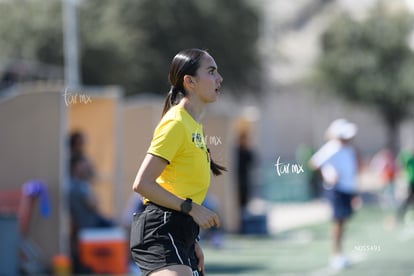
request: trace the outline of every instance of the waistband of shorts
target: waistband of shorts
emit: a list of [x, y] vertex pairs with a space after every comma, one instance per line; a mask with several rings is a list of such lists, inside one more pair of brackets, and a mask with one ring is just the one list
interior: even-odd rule
[[162, 206], [159, 205], [149, 201], [145, 206], [145, 209], [151, 210], [155, 210], [155, 209], [169, 212], [178, 213], [182, 213], [176, 210], [172, 209]]

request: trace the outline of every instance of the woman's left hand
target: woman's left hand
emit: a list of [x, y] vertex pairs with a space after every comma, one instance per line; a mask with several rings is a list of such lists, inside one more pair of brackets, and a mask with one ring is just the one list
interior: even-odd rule
[[200, 271], [204, 271], [204, 255], [201, 247], [198, 242], [195, 242], [195, 254], [198, 260], [198, 270]]

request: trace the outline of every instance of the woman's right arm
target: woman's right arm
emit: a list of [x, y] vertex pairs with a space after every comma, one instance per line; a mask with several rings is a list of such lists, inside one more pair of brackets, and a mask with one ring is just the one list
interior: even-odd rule
[[[176, 196], [163, 188], [155, 181], [169, 163], [166, 160], [160, 157], [149, 154], [147, 154], [138, 172], [133, 185], [133, 190], [154, 203], [164, 207], [179, 211], [181, 205], [184, 200]], [[192, 205], [192, 209], [189, 214], [199, 226], [203, 228], [218, 227], [220, 226], [220, 221], [217, 214], [206, 208], [193, 202]]]

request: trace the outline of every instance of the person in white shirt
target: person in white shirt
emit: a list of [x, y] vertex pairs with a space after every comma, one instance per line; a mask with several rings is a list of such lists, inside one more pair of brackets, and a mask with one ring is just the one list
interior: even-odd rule
[[333, 243], [333, 254], [331, 266], [336, 269], [341, 269], [347, 266], [348, 262], [342, 254], [342, 246], [345, 224], [352, 213], [352, 209], [351, 202], [356, 193], [356, 178], [358, 170], [358, 163], [356, 153], [350, 142], [357, 132], [356, 125], [344, 119], [337, 119], [331, 123], [326, 132], [326, 137], [328, 141], [312, 156], [309, 162], [312, 169], [320, 170], [331, 205], [333, 213], [333, 225], [332, 229]]

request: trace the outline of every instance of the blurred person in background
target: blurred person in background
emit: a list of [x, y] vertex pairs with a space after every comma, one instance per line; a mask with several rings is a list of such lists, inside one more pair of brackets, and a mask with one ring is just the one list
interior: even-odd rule
[[395, 179], [397, 172], [397, 164], [396, 159], [394, 155], [390, 149], [386, 148], [376, 153], [373, 157], [371, 161], [370, 166], [379, 176], [381, 180], [383, 187], [380, 192], [381, 200], [380, 204], [384, 207], [388, 207], [395, 208], [397, 204], [395, 196]]
[[345, 225], [352, 213], [352, 201], [356, 193], [356, 178], [358, 170], [358, 161], [355, 149], [351, 146], [351, 141], [358, 131], [356, 125], [344, 119], [337, 119], [331, 123], [326, 132], [326, 137], [328, 141], [312, 156], [309, 162], [311, 168], [320, 170], [331, 206], [333, 215], [332, 237], [333, 241], [332, 256], [330, 264], [332, 268], [339, 270], [346, 267], [350, 264], [347, 259], [343, 254], [342, 249]]
[[179, 52], [173, 59], [170, 67], [169, 80], [171, 88], [165, 101], [162, 117], [154, 132], [153, 138], [147, 153], [139, 169], [132, 189], [144, 197], [145, 209], [142, 213], [135, 215], [131, 233], [131, 254], [145, 276], [169, 275], [182, 276], [204, 275], [204, 256], [197, 239], [200, 227], [204, 229], [220, 226], [220, 220], [216, 213], [202, 206], [210, 184], [210, 169], [215, 176], [221, 174], [226, 169], [214, 162], [204, 140], [203, 126], [200, 122], [202, 114], [207, 104], [211, 103], [216, 101], [223, 78], [218, 72], [216, 62], [207, 51], [198, 49], [189, 49]]
[[250, 138], [250, 129], [248, 123], [241, 121], [238, 132], [238, 139], [236, 144], [237, 146], [235, 150], [236, 170], [236, 180], [238, 191], [238, 200], [240, 211], [240, 222], [239, 234], [247, 234], [251, 233], [252, 208], [252, 204], [249, 205], [253, 197], [252, 175], [255, 163], [255, 154], [252, 148]]
[[95, 171], [91, 161], [89, 159], [85, 151], [86, 138], [84, 134], [80, 131], [75, 131], [70, 134], [69, 142], [70, 150], [70, 159], [74, 158], [75, 157], [81, 157], [88, 164], [85, 164], [87, 172], [86, 171], [84, 172], [88, 174], [88, 181], [91, 181], [95, 175]]
[[69, 198], [69, 205], [72, 219], [77, 229], [81, 229], [91, 227], [103, 227], [112, 225], [112, 223], [101, 215], [98, 210], [98, 201], [91, 188], [91, 184], [95, 174], [95, 172], [92, 164], [85, 152], [85, 135], [79, 131], [74, 131], [70, 137], [70, 175]]
[[84, 135], [80, 132], [73, 132], [70, 137], [70, 162], [69, 166], [70, 174], [70, 180], [68, 192], [68, 203], [70, 216], [71, 230], [71, 251], [74, 273], [86, 273], [90, 272], [87, 268], [82, 265], [79, 259], [78, 244], [78, 240], [79, 232], [86, 228], [93, 228], [110, 227], [115, 226], [113, 222], [100, 213], [98, 206], [98, 201], [91, 188], [91, 182], [95, 174], [92, 164], [86, 156], [84, 149], [85, 140]]
[[87, 160], [80, 156], [74, 156], [71, 160], [71, 176], [69, 190], [69, 205], [72, 222], [78, 230], [86, 228], [103, 227], [108, 227], [113, 225], [113, 223], [102, 215], [100, 213], [98, 209], [98, 201], [91, 188], [89, 164]]
[[401, 162], [403, 166], [408, 184], [408, 193], [406, 198], [400, 208], [398, 214], [400, 221], [403, 221], [407, 209], [410, 204], [414, 205], [414, 150], [412, 149], [410, 150], [402, 151], [399, 157], [399, 159]]
[[237, 170], [237, 179], [238, 187], [239, 205], [242, 211], [245, 212], [248, 203], [251, 195], [251, 176], [252, 168], [254, 160], [254, 154], [250, 146], [248, 137], [248, 133], [245, 129], [245, 131], [241, 131], [239, 135], [238, 146], [236, 150]]

